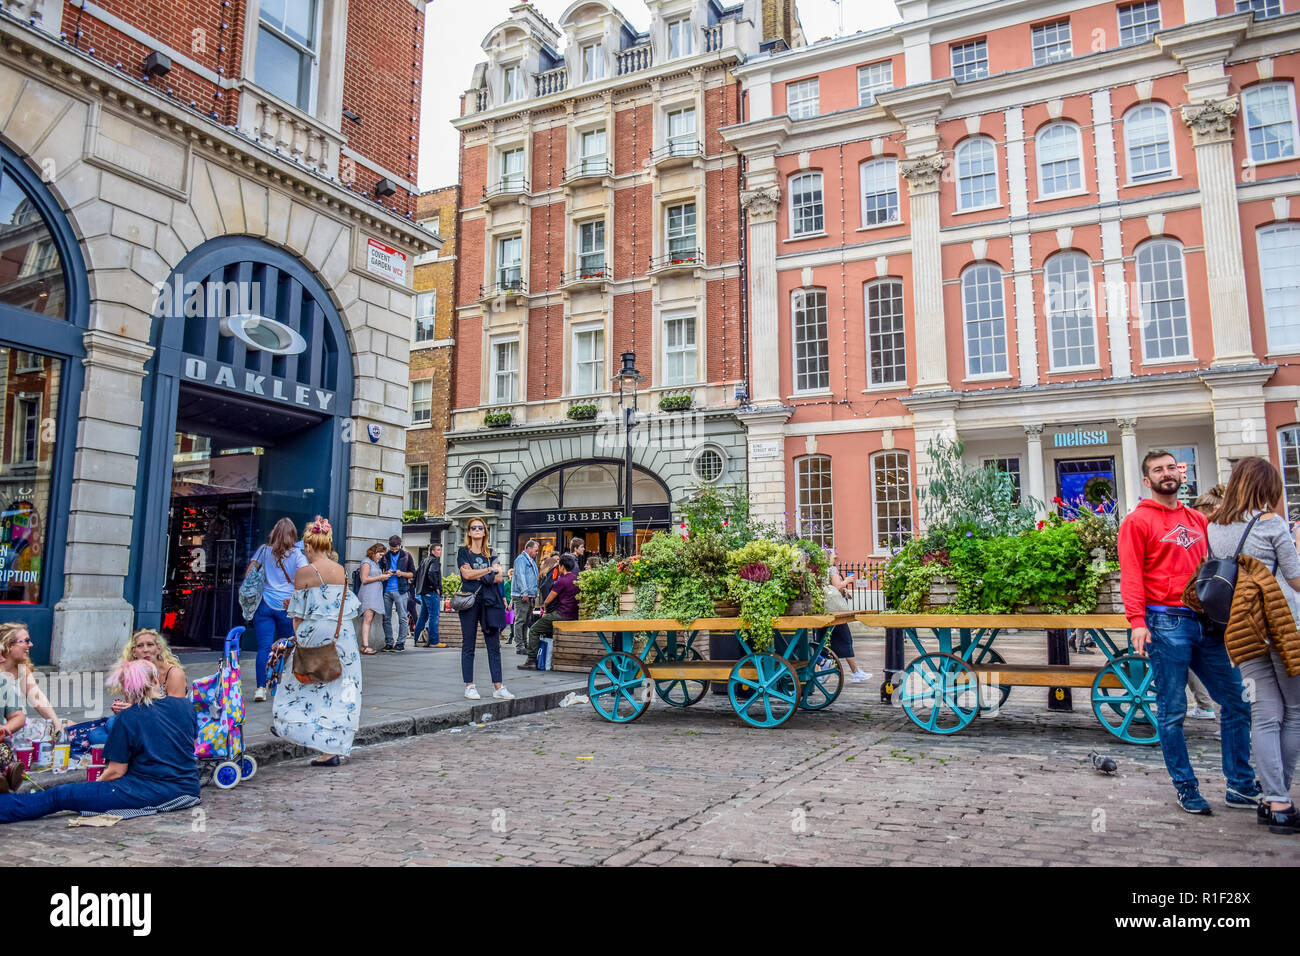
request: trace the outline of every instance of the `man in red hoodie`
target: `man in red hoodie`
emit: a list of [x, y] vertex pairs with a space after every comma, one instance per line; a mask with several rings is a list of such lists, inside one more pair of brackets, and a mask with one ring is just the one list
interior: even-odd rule
[[1156, 689], [1159, 739], [1168, 772], [1176, 788], [1180, 805], [1188, 813], [1211, 814], [1210, 804], [1199, 794], [1198, 782], [1189, 760], [1183, 728], [1186, 710], [1185, 687], [1189, 668], [1201, 679], [1221, 709], [1222, 765], [1227, 784], [1226, 805], [1247, 810], [1257, 806], [1260, 791], [1250, 764], [1250, 715], [1239, 673], [1228, 657], [1222, 636], [1205, 633], [1196, 615], [1183, 604], [1182, 591], [1207, 553], [1207, 518], [1182, 504], [1176, 497], [1182, 481], [1174, 456], [1166, 450], [1148, 452], [1141, 465], [1145, 484], [1153, 494], [1124, 519], [1119, 532], [1122, 595], [1136, 653], [1149, 655]]

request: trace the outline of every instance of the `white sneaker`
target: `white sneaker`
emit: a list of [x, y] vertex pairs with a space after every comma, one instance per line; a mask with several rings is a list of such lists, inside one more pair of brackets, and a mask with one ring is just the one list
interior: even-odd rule
[[257, 687], [254, 698], [254, 702], [262, 702], [266, 700], [267, 696], [267, 692], [265, 687]]
[[868, 681], [871, 675], [861, 671], [857, 671], [850, 676], [849, 681], [852, 683], [862, 683]]
[[860, 669], [855, 673], [855, 676], [859, 676], [862, 681], [870, 680], [873, 675], [870, 673]]
[[1187, 709], [1186, 714], [1187, 718], [1200, 719], [1215, 719], [1216, 715], [1212, 709], [1194, 706]]
[[508, 689], [503, 686], [493, 691], [493, 697], [497, 699], [510, 700], [516, 699], [516, 696], [511, 693]]
[[471, 684], [466, 687], [464, 695], [467, 699], [474, 700], [480, 700], [481, 696], [478, 692], [473, 684]]

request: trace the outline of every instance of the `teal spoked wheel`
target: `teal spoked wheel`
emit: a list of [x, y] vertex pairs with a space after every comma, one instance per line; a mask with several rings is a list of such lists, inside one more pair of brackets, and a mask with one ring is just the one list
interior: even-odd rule
[[[655, 691], [662, 700], [675, 707], [688, 707], [698, 702], [706, 696], [710, 687], [709, 680], [683, 678], [683, 679], [655, 680]], [[668, 663], [703, 660], [702, 654], [694, 648], [685, 648], [679, 647], [675, 655], [656, 653], [654, 663]]]
[[[733, 666], [728, 683], [728, 695], [734, 710], [742, 720], [754, 727], [768, 728], [780, 726], [790, 719], [797, 710], [800, 699], [800, 681], [791, 663], [779, 654], [767, 652], [750, 654], [742, 658]], [[743, 698], [737, 691], [748, 692], [749, 696]]]
[[821, 652], [820, 659], [812, 662], [801, 670], [803, 691], [799, 706], [806, 710], [819, 710], [830, 706], [837, 698], [841, 692], [844, 684], [844, 677], [841, 663], [828, 646]]
[[955, 655], [932, 651], [915, 659], [905, 667], [900, 687], [900, 703], [910, 719], [920, 728], [934, 733], [947, 734], [955, 733], [970, 724], [980, 710], [978, 680], [970, 665]]
[[1124, 742], [1150, 745], [1159, 743], [1158, 725], [1156, 719], [1156, 695], [1153, 670], [1147, 657], [1128, 654], [1117, 657], [1106, 664], [1095, 678], [1092, 689], [1092, 704], [1095, 715], [1107, 730]]
[[622, 652], [612, 652], [599, 659], [590, 672], [588, 682], [588, 696], [593, 707], [600, 716], [612, 722], [626, 723], [638, 719], [647, 709], [649, 701], [646, 693], [649, 676], [644, 664], [635, 656]]
[[[1006, 703], [1013, 685], [996, 685], [998, 690], [998, 699], [996, 704], [990, 699], [991, 695], [988, 690], [994, 685], [984, 683], [981, 694], [981, 714], [994, 713]], [[1005, 664], [1004, 658], [987, 644], [979, 644], [973, 650], [970, 656], [970, 663], [978, 665], [1000, 665]]]

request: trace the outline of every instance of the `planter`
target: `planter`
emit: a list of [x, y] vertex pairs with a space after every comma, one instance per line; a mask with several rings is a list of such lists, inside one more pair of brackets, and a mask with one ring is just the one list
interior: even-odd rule
[[[619, 608], [619, 614], [632, 614], [635, 610], [635, 593], [633, 589], [626, 589], [620, 597]], [[662, 604], [662, 595], [656, 595], [655, 610], [658, 610]]]
[[940, 576], [933, 579], [930, 583], [929, 593], [927, 603], [928, 607], [945, 607], [954, 603], [956, 599], [958, 588], [956, 582], [949, 578]]
[[739, 605], [729, 601], [719, 600], [714, 602], [714, 616], [720, 618], [738, 618], [740, 610]]
[[685, 411], [692, 408], [693, 401], [691, 395], [675, 395], [665, 396], [661, 398], [658, 404], [659, 409], [666, 412], [681, 411]]
[[1097, 605], [1094, 613], [1101, 614], [1124, 614], [1124, 607], [1121, 592], [1121, 576], [1119, 571], [1113, 571], [1104, 576], [1098, 586]]
[[804, 595], [790, 602], [787, 607], [784, 613], [785, 616], [799, 616], [810, 615], [812, 612], [812, 600]]
[[484, 425], [491, 428], [504, 427], [509, 426], [512, 422], [512, 414], [508, 412], [500, 413], [489, 413], [484, 416]]
[[567, 417], [575, 421], [585, 421], [594, 420], [598, 414], [598, 407], [594, 404], [581, 404], [572, 406], [568, 410]]
[[[1104, 576], [1100, 582], [1098, 588], [1096, 609], [1091, 613], [1102, 614], [1124, 614], [1124, 609], [1120, 583], [1121, 579], [1120, 572], [1114, 571]], [[932, 608], [942, 608], [954, 604], [957, 594], [957, 584], [951, 578], [937, 577], [931, 581], [927, 605]], [[1034, 605], [1027, 605], [1017, 608], [1017, 613], [1033, 614], [1045, 613], [1041, 607]]]

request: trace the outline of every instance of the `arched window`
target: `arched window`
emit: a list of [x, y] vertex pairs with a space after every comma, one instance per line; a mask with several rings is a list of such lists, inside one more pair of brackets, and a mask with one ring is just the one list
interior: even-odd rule
[[1077, 252], [1064, 252], [1047, 259], [1044, 273], [1047, 325], [1049, 340], [1050, 368], [1056, 370], [1095, 366], [1097, 362], [1096, 337], [1091, 290], [1091, 272], [1088, 257]]
[[1300, 224], [1288, 222], [1262, 227], [1257, 233], [1261, 279], [1268, 343], [1270, 350], [1300, 348]]
[[833, 539], [833, 505], [831, 459], [823, 455], [812, 455], [797, 460], [795, 464], [797, 516], [796, 533], [826, 548], [831, 547]]
[[967, 375], [971, 377], [1007, 373], [1008, 367], [1003, 282], [1002, 271], [995, 266], [987, 264], [970, 266], [962, 273], [961, 280], [965, 345], [967, 362]]
[[1128, 182], [1141, 182], [1174, 175], [1171, 122], [1168, 108], [1161, 104], [1144, 104], [1128, 111], [1125, 115], [1123, 124], [1127, 161]]
[[797, 236], [821, 233], [824, 229], [823, 179], [820, 171], [796, 175], [789, 182], [791, 235]]
[[900, 221], [900, 211], [897, 163], [892, 157], [863, 163], [861, 167], [861, 185], [863, 196], [863, 226], [870, 226]]
[[986, 137], [976, 137], [964, 141], [958, 145], [955, 155], [957, 170], [957, 207], [959, 211], [997, 205], [999, 201], [996, 148], [992, 140]]
[[871, 456], [871, 478], [874, 527], [873, 544], [876, 553], [890, 553], [906, 544], [913, 534], [913, 517], [909, 457], [906, 451], [882, 451]]
[[0, 304], [39, 314], [48, 318], [66, 319], [67, 293], [63, 265], [51, 230], [34, 200], [27, 194], [16, 178], [0, 169]]
[[902, 282], [897, 279], [883, 279], [867, 284], [865, 292], [868, 353], [868, 386], [875, 387], [906, 384], [906, 349]]
[[1142, 329], [1143, 357], [1147, 362], [1191, 357], [1190, 338], [1182, 246], [1173, 240], [1160, 239], [1145, 243], [1137, 250], [1136, 259]]
[[1079, 191], [1083, 189], [1081, 136], [1078, 127], [1071, 123], [1058, 122], [1041, 129], [1036, 137], [1036, 150], [1038, 165], [1039, 195], [1043, 197]]
[[1258, 162], [1297, 156], [1296, 109], [1293, 85], [1289, 82], [1260, 83], [1245, 90], [1243, 94], [1246, 127], [1251, 161]]

